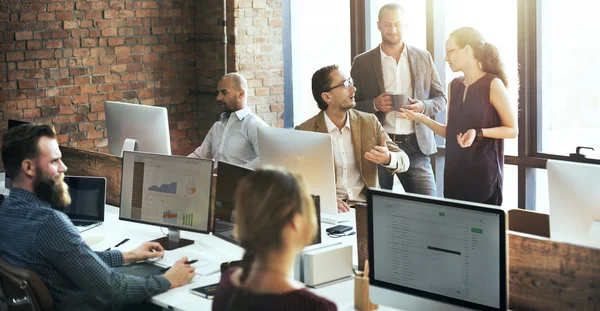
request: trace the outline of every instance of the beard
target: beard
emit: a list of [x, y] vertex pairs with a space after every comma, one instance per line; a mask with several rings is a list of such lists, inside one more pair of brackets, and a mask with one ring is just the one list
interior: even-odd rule
[[222, 101], [218, 101], [218, 103], [222, 110], [222, 112], [228, 113], [229, 114], [233, 112], [228, 106], [227, 103], [226, 103]]
[[388, 45], [396, 45], [400, 43], [402, 38], [400, 35], [392, 36], [383, 34], [382, 37], [382, 42]]
[[68, 189], [68, 185], [64, 181], [64, 175], [62, 174], [54, 178], [50, 178], [44, 175], [39, 166], [36, 170], [36, 176], [33, 183], [34, 192], [40, 199], [54, 206], [61, 207], [67, 207], [71, 202], [71, 198]]

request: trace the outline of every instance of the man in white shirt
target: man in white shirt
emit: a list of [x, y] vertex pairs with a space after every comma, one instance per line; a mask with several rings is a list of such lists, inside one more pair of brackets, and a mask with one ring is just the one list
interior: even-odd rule
[[[446, 108], [446, 100], [440, 80], [430, 55], [427, 51], [405, 44], [402, 38], [406, 25], [404, 10], [400, 5], [393, 3], [384, 5], [380, 10], [377, 25], [383, 39], [379, 46], [356, 57], [353, 62], [351, 73], [357, 87], [356, 97], [357, 109], [375, 114], [391, 138], [410, 158], [411, 165], [408, 171], [397, 176], [407, 192], [435, 196], [437, 192], [429, 155], [437, 152], [434, 133], [422, 123], [404, 119], [399, 111], [394, 111], [390, 94], [405, 94], [409, 96], [408, 103], [401, 108], [431, 116]], [[380, 181], [382, 188], [393, 189], [393, 176], [380, 168]]]
[[192, 153], [188, 157], [215, 159], [217, 161], [222, 161], [237, 165], [241, 165], [253, 168], [259, 164], [257, 128], [261, 126], [268, 126], [265, 122], [253, 113], [247, 104], [247, 94], [248, 84], [244, 77], [237, 73], [228, 73], [221, 78], [218, 83], [216, 100], [223, 110], [220, 120], [213, 125], [206, 136], [202, 144]]
[[346, 200], [365, 201], [364, 191], [366, 187], [378, 187], [378, 166], [383, 167], [391, 173], [398, 173], [406, 171], [409, 166], [409, 158], [388, 136], [377, 119], [373, 114], [365, 113], [353, 109], [356, 104], [354, 99], [356, 91], [352, 79], [347, 77], [336, 65], [320, 68], [312, 77], [312, 92], [321, 112], [297, 127], [298, 130], [328, 133], [332, 136], [336, 179], [336, 189], [338, 201], [338, 211], [349, 211]]

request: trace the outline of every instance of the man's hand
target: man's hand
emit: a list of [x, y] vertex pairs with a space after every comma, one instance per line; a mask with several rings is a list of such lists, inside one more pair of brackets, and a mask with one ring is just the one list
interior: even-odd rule
[[124, 263], [127, 264], [135, 262], [152, 258], [158, 258], [156, 257], [162, 258], [164, 255], [164, 249], [159, 243], [155, 242], [146, 242], [137, 248], [129, 252], [123, 253]]
[[464, 133], [459, 133], [457, 136], [457, 140], [459, 145], [463, 148], [467, 148], [471, 146], [474, 141], [476, 137], [476, 133], [475, 129], [469, 129], [468, 131], [463, 134]]
[[338, 212], [346, 212], [350, 211], [350, 207], [342, 200], [338, 198], [337, 201]]
[[393, 105], [391, 97], [391, 93], [386, 92], [381, 94], [373, 100], [373, 103], [377, 110], [381, 111], [386, 113], [392, 111], [393, 107]]
[[171, 288], [175, 288], [187, 284], [195, 275], [195, 268], [188, 264], [184, 263], [188, 261], [188, 257], [183, 257], [174, 264], [170, 269], [165, 272], [164, 276], [171, 284]]
[[409, 97], [408, 100], [410, 104], [411, 105], [406, 105], [402, 106], [402, 109], [404, 109], [412, 111], [418, 113], [423, 113], [425, 108], [424, 103], [420, 100], [417, 99], [413, 99]]
[[376, 164], [389, 165], [391, 160], [391, 154], [387, 148], [386, 139], [385, 135], [381, 137], [380, 142], [380, 146], [376, 146], [372, 149], [370, 151], [366, 152], [364, 157], [368, 160]]

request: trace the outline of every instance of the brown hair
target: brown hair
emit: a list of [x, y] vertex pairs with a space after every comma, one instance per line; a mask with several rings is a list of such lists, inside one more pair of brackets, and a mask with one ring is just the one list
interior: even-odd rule
[[311, 80], [312, 84], [312, 90], [313, 96], [318, 105], [319, 109], [323, 111], [327, 109], [328, 105], [322, 98], [320, 95], [328, 89], [329, 89], [332, 82], [331, 73], [335, 70], [339, 70], [338, 65], [330, 65], [321, 68], [314, 73]]
[[485, 72], [495, 75], [502, 81], [504, 85], [508, 88], [508, 80], [507, 75], [504, 69], [504, 66], [500, 58], [498, 50], [496, 46], [490, 43], [486, 42], [481, 33], [472, 27], [464, 27], [454, 30], [449, 37], [453, 38], [459, 47], [463, 48], [468, 44], [473, 50], [474, 57], [480, 62], [481, 69]]
[[378, 21], [382, 20], [381, 19], [381, 15], [382, 15], [384, 10], [388, 10], [392, 11], [399, 10], [403, 12], [404, 14], [404, 9], [400, 4], [396, 3], [388, 3], [381, 7], [378, 13]]
[[[257, 170], [244, 177], [237, 187], [235, 197], [236, 224], [234, 234], [240, 245], [246, 250], [242, 262], [242, 272], [239, 283], [243, 284], [248, 276], [254, 257], [261, 256], [278, 249], [282, 246], [282, 235], [284, 227], [298, 214], [305, 216], [309, 225], [310, 235], [306, 242], [307, 246], [315, 238], [317, 227], [317, 220], [314, 202], [308, 191], [306, 184], [301, 176], [281, 168], [267, 167]], [[226, 310], [245, 310], [247, 306], [247, 291], [239, 289], [232, 297], [227, 306]]]
[[38, 141], [42, 137], [56, 138], [56, 132], [52, 126], [44, 125], [23, 124], [10, 129], [4, 134], [2, 148], [1, 152], [3, 164], [8, 177], [14, 178], [18, 177], [21, 171], [22, 162], [26, 159], [36, 159], [39, 155]]

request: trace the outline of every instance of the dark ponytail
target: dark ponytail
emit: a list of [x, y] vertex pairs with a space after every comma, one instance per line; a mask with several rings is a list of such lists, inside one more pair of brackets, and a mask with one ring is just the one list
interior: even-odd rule
[[508, 88], [508, 78], [506, 73], [497, 48], [496, 46], [485, 41], [481, 33], [472, 27], [464, 27], [454, 30], [450, 35], [450, 37], [454, 38], [457, 44], [461, 49], [468, 45], [472, 48], [474, 57], [480, 62], [481, 69], [485, 72], [495, 75], [502, 81], [506, 88]]
[[248, 310], [249, 301], [248, 300], [248, 292], [243, 286], [250, 272], [253, 260], [254, 260], [254, 252], [250, 251], [245, 247], [246, 250], [244, 254], [242, 259], [241, 266], [242, 272], [239, 279], [240, 283], [240, 287], [236, 289], [225, 307], [225, 311], [244, 311]]

